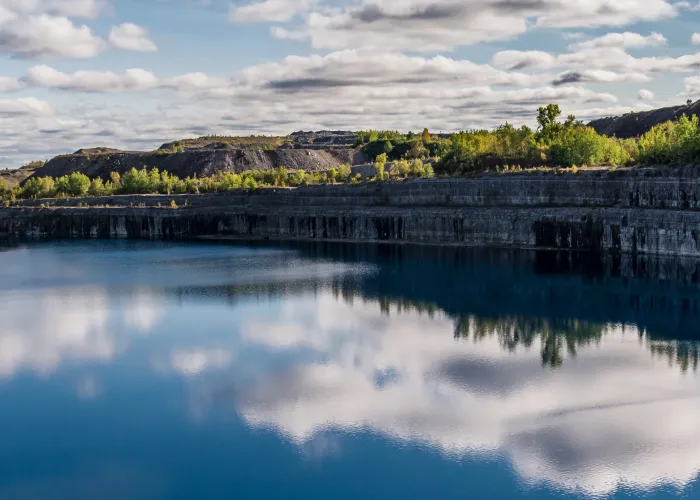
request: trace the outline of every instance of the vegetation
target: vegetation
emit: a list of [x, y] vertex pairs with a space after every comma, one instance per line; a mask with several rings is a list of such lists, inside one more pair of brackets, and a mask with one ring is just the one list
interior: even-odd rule
[[[425, 128], [420, 134], [372, 130], [357, 132], [355, 144], [375, 159], [376, 175], [371, 180], [385, 181], [390, 179], [427, 178], [437, 175], [468, 175], [493, 169], [498, 172], [543, 167], [566, 167], [577, 173], [579, 167], [593, 166], [654, 165], [691, 163], [700, 161], [700, 121], [696, 115], [690, 118], [684, 115], [677, 121], [670, 121], [656, 126], [637, 139], [620, 139], [601, 135], [572, 116], [560, 122], [561, 110], [555, 103], [538, 109], [537, 130], [524, 126], [517, 128], [507, 123], [493, 130], [476, 130], [459, 132], [448, 137], [432, 134]], [[0, 179], [0, 197], [4, 202], [22, 198], [63, 197], [93, 195], [198, 193], [247, 189], [269, 186], [292, 187], [314, 184], [360, 182], [360, 176], [351, 177], [351, 169], [347, 164], [325, 172], [308, 172], [283, 168], [267, 171], [223, 172], [210, 177], [181, 179], [158, 169], [133, 169], [122, 176], [113, 172], [107, 180], [99, 178], [91, 179], [79, 172], [55, 179], [48, 177], [32, 177], [21, 186], [10, 187]], [[283, 145], [288, 137], [240, 137], [206, 136], [168, 143], [156, 152], [166, 154], [217, 142], [230, 145], [273, 148]], [[38, 161], [26, 164], [25, 169], [39, 169], [46, 161]], [[429, 159], [435, 164], [424, 162]]]
[[197, 149], [211, 144], [220, 143], [232, 148], [234, 147], [250, 149], [275, 149], [288, 142], [288, 138], [279, 136], [258, 136], [252, 135], [248, 137], [208, 135], [193, 139], [185, 139], [166, 144], [156, 151], [159, 154], [166, 154], [179, 152], [183, 152], [189, 149]]
[[[222, 172], [210, 177], [189, 177], [182, 179], [165, 171], [160, 171], [156, 168], [149, 171], [145, 167], [140, 170], [134, 168], [122, 176], [116, 172], [112, 172], [106, 182], [101, 178], [91, 179], [84, 174], [77, 172], [55, 179], [51, 177], [32, 177], [22, 185], [11, 189], [4, 185], [0, 186], [0, 197], [5, 200], [63, 197], [103, 196], [117, 194], [192, 194], [218, 192], [244, 189], [249, 190], [261, 187], [296, 187], [316, 184], [355, 183], [359, 180], [357, 176], [353, 177], [350, 165], [345, 164], [324, 172], [306, 172], [302, 170], [289, 170], [284, 167], [266, 171], [251, 170], [240, 173]], [[388, 172], [382, 169], [380, 174], [370, 180], [404, 179], [414, 177], [428, 178], [434, 175], [432, 166], [419, 160], [402, 160], [393, 164]]]
[[426, 129], [420, 134], [370, 130], [358, 132], [356, 144], [373, 158], [386, 154], [386, 161], [419, 158], [436, 158], [436, 172], [443, 175], [462, 175], [495, 169], [508, 171], [507, 165], [529, 168], [538, 167], [566, 167], [645, 165], [657, 165], [694, 162], [700, 160], [700, 125], [697, 117], [682, 116], [677, 122], [669, 122], [656, 126], [638, 139], [621, 139], [601, 135], [572, 116], [560, 122], [561, 110], [555, 103], [538, 109], [536, 131], [526, 126], [517, 128], [507, 123], [493, 130], [473, 130], [456, 133], [447, 138], [433, 135]]
[[24, 169], [35, 169], [43, 167], [47, 162], [47, 160], [34, 160], [36, 161], [31, 161], [20, 168]]
[[371, 130], [358, 132], [356, 138], [356, 146], [361, 147], [372, 159], [381, 154], [386, 154], [389, 161], [405, 159], [422, 159], [439, 157], [450, 151], [450, 139], [431, 135], [428, 129], [424, 129], [423, 134], [417, 135], [411, 132], [405, 134], [395, 131], [381, 131]]

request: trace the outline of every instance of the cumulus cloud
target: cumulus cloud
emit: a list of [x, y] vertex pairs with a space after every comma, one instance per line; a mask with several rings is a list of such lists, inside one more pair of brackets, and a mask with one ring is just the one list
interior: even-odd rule
[[105, 1], [101, 0], [0, 0], [0, 7], [9, 12], [13, 12], [19, 14], [47, 14], [55, 16], [94, 18], [99, 14], [105, 5]]
[[169, 88], [175, 90], [189, 92], [195, 92], [228, 87], [232, 84], [228, 79], [213, 77], [201, 72], [195, 72], [176, 76], [163, 80], [162, 85], [165, 88]]
[[636, 33], [625, 32], [623, 33], [610, 33], [598, 38], [577, 43], [571, 47], [575, 49], [587, 49], [612, 47], [625, 48], [638, 48], [657, 47], [666, 45], [668, 41], [662, 34], [654, 32], [647, 36]]
[[93, 33], [87, 25], [76, 26], [70, 19], [43, 14], [35, 16], [22, 17], [0, 24], [0, 52], [9, 54], [13, 57], [23, 59], [52, 59], [65, 58], [82, 59], [95, 57], [105, 46], [104, 41]]
[[23, 98], [9, 99], [0, 99], [0, 116], [6, 117], [29, 116], [48, 116], [53, 114], [53, 110], [47, 102], [31, 97], [21, 97]]
[[562, 0], [544, 0], [536, 2], [503, 2], [498, 0], [370, 0], [362, 3], [352, 3], [336, 9], [313, 9], [306, 18], [303, 27], [315, 48], [334, 49], [350, 47], [375, 47], [385, 49], [428, 51], [452, 49], [457, 46], [488, 41], [509, 39], [532, 28], [565, 28], [611, 26], [621, 26], [639, 21], [652, 21], [676, 16], [679, 7], [667, 0], [630, 0], [613, 4], [606, 0], [594, 0], [574, 3]]
[[686, 97], [696, 97], [700, 95], [700, 76], [691, 76], [693, 77], [688, 77], [684, 79], [685, 92], [682, 95]]
[[548, 52], [540, 51], [525, 51], [510, 50], [498, 52], [494, 56], [492, 61], [495, 66], [512, 70], [518, 70], [527, 68], [544, 69], [552, 68], [556, 66], [556, 57]]
[[14, 91], [19, 90], [23, 87], [23, 83], [19, 79], [11, 77], [0, 77], [0, 93], [10, 92]]
[[311, 0], [267, 0], [260, 2], [256, 2], [243, 5], [231, 5], [229, 12], [229, 21], [235, 23], [277, 22], [281, 22], [288, 21], [298, 14], [307, 11], [311, 4]]
[[121, 74], [105, 71], [78, 71], [72, 74], [60, 72], [49, 66], [42, 65], [33, 67], [29, 70], [26, 80], [30, 85], [80, 92], [90, 92], [103, 93], [141, 91], [151, 89], [157, 86], [158, 82], [157, 78], [151, 73], [142, 69], [130, 69]]
[[647, 89], [640, 89], [638, 93], [638, 98], [643, 101], [653, 100], [655, 98], [655, 94], [651, 91]]
[[124, 23], [112, 28], [109, 37], [109, 43], [114, 47], [121, 50], [126, 50], [144, 52], [153, 52], [158, 50], [156, 44], [151, 40], [147, 29], [132, 23]]
[[[603, 76], [599, 78], [591, 77], [590, 81], [596, 81], [600, 83], [624, 81], [638, 82], [643, 80], [651, 73], [677, 73], [693, 71], [700, 68], [700, 53], [688, 54], [677, 57], [636, 57], [628, 53], [624, 47], [611, 45], [607, 46], [602, 45], [583, 48], [579, 47], [574, 51], [557, 55], [539, 51], [520, 51], [512, 50], [499, 52], [494, 55], [492, 62], [496, 67], [511, 69], [539, 69], [568, 68], [569, 73], [583, 73], [595, 71], [603, 71], [608, 72], [608, 76]], [[616, 73], [620, 77], [613, 77], [611, 73]]]
[[693, 33], [693, 35], [691, 37], [691, 43], [694, 45], [700, 45], [700, 33]]
[[344, 87], [370, 85], [440, 83], [445, 87], [453, 85], [503, 85], [524, 86], [544, 82], [543, 78], [522, 73], [502, 71], [486, 64], [477, 64], [467, 60], [459, 60], [437, 55], [431, 58], [413, 57], [404, 54], [347, 50], [332, 53], [325, 56], [290, 56], [280, 63], [263, 64], [246, 68], [241, 78], [245, 83], [262, 84], [274, 89], [294, 91], [300, 89]]
[[602, 70], [581, 70], [579, 71], [570, 71], [561, 74], [552, 82], [554, 86], [581, 83], [596, 83], [603, 84], [633, 82], [647, 82], [651, 80], [649, 76], [643, 73], [636, 73], [632, 72], [626, 73], [617, 73], [612, 71]]

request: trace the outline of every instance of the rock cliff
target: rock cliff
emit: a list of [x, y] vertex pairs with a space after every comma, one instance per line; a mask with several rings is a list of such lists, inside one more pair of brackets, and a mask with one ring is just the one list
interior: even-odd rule
[[44, 200], [26, 202], [18, 207], [0, 210], [0, 232], [21, 237], [80, 237], [161, 239], [218, 238], [355, 241], [438, 244], [477, 247], [501, 247], [584, 251], [592, 253], [621, 253], [700, 257], [700, 187], [694, 179], [685, 178], [625, 177], [616, 179], [570, 177], [559, 178], [500, 177], [468, 180], [440, 180], [329, 186], [192, 196], [121, 196], [60, 202]]
[[162, 171], [167, 171], [182, 178], [196, 176], [208, 176], [221, 171], [239, 172], [245, 170], [267, 170], [283, 166], [288, 168], [309, 171], [327, 170], [344, 163], [357, 164], [366, 162], [367, 158], [359, 149], [354, 148], [355, 134], [351, 132], [338, 131], [296, 132], [287, 137], [207, 137], [170, 142], [162, 145], [159, 149], [150, 152], [124, 151], [104, 147], [81, 149], [72, 154], [57, 156], [30, 175], [58, 177], [79, 171], [91, 177], [100, 177], [107, 180], [111, 171], [123, 173], [134, 168], [157, 168]]

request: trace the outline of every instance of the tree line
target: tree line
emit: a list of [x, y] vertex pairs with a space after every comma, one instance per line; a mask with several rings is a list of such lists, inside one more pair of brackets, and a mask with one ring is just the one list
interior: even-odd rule
[[571, 115], [561, 122], [561, 108], [554, 103], [538, 109], [537, 128], [533, 129], [527, 126], [517, 128], [507, 123], [493, 130], [475, 130], [458, 132], [447, 137], [433, 135], [426, 129], [420, 134], [402, 134], [396, 131], [362, 131], [358, 133], [356, 143], [372, 158], [385, 153], [390, 161], [401, 158], [423, 158], [430, 157], [436, 159], [435, 169], [438, 174], [457, 175], [488, 170], [491, 166], [520, 165], [524, 167], [550, 166], [555, 167], [614, 166], [674, 164], [690, 163], [700, 160], [700, 124], [697, 116], [688, 117], [684, 115], [677, 121], [669, 121], [654, 127], [639, 138], [623, 139], [601, 135]]
[[[106, 181], [99, 177], [91, 179], [85, 174], [78, 172], [56, 178], [50, 177], [31, 177], [21, 185], [10, 188], [0, 181], [0, 196], [7, 206], [14, 200], [44, 198], [98, 196], [121, 194], [194, 194], [257, 189], [261, 187], [296, 187], [319, 184], [350, 183], [357, 183], [363, 179], [360, 174], [352, 175], [351, 165], [344, 164], [326, 171], [318, 172], [307, 172], [303, 170], [290, 170], [284, 167], [268, 170], [249, 170], [238, 173], [224, 171], [211, 176], [181, 178], [166, 171], [133, 168], [122, 176], [117, 172], [111, 172]], [[426, 178], [434, 175], [432, 166], [419, 160], [402, 160], [394, 163], [386, 171], [385, 163], [378, 167], [379, 174], [368, 180], [395, 180], [409, 178]]]

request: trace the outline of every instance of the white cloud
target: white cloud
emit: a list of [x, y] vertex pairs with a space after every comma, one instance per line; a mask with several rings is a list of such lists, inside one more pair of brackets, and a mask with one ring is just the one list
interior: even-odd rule
[[19, 116], [49, 116], [53, 114], [53, 110], [47, 102], [31, 97], [21, 97], [23, 98], [9, 99], [0, 99], [0, 116], [6, 117]]
[[261, 2], [256, 2], [243, 5], [231, 5], [229, 11], [229, 21], [235, 23], [279, 22], [288, 21], [298, 14], [307, 11], [311, 3], [310, 0], [266, 0]]
[[105, 1], [101, 0], [0, 0], [0, 8], [4, 8], [6, 11], [13, 12], [20, 14], [48, 14], [54, 16], [62, 16], [92, 18], [96, 17], [101, 11], [105, 5]]
[[622, 26], [639, 21], [651, 21], [674, 17], [679, 8], [667, 0], [629, 0], [612, 4], [607, 0], [591, 0], [573, 3], [565, 0], [545, 0], [538, 2], [504, 2], [496, 0], [369, 0], [333, 9], [313, 9], [304, 20], [303, 29], [309, 37], [314, 48], [325, 49], [336, 49], [352, 47], [368, 47], [389, 50], [435, 51], [452, 49], [457, 46], [489, 41], [510, 39], [531, 29], [544, 28], [567, 28], [611, 26]]
[[638, 98], [643, 101], [647, 101], [652, 100], [655, 98], [655, 94], [651, 91], [647, 89], [640, 89], [638, 93]]
[[467, 60], [459, 60], [437, 55], [431, 58], [413, 57], [402, 54], [371, 51], [346, 50], [332, 53], [324, 56], [315, 55], [306, 57], [289, 56], [280, 63], [263, 64], [246, 68], [243, 72], [242, 79], [243, 83], [264, 84], [282, 90], [294, 90], [313, 87], [324, 88], [370, 85], [439, 83], [444, 87], [470, 85], [505, 85], [524, 86], [545, 81], [541, 76], [534, 76], [521, 73], [503, 71], [486, 64], [477, 64]]
[[210, 76], [200, 72], [194, 73], [189, 73], [166, 79], [162, 83], [162, 87], [187, 92], [195, 92], [231, 86], [230, 80]]
[[27, 82], [32, 85], [78, 92], [119, 92], [142, 91], [152, 89], [158, 85], [158, 80], [153, 74], [142, 69], [130, 69], [121, 74], [103, 71], [78, 71], [71, 74], [60, 72], [48, 66], [42, 65], [30, 69], [26, 78]]
[[693, 97], [697, 98], [700, 94], [700, 76], [691, 76], [693, 77], [688, 77], [684, 79], [685, 92], [682, 95], [685, 97]]
[[638, 48], [657, 47], [666, 45], [668, 41], [663, 35], [655, 32], [647, 36], [636, 33], [625, 32], [623, 33], [610, 33], [598, 38], [577, 43], [572, 46], [573, 49], [587, 49], [612, 47], [625, 48]]
[[570, 71], [558, 75], [554, 82], [555, 85], [583, 83], [595, 83], [604, 84], [634, 82], [647, 82], [651, 80], [649, 76], [643, 73], [627, 72], [629, 73], [617, 73], [612, 71], [596, 69], [590, 70]]
[[497, 67], [506, 68], [512, 70], [516, 70], [525, 68], [548, 69], [556, 66], [556, 57], [548, 52], [540, 51], [528, 51], [509, 50], [496, 53], [492, 60], [493, 64]]
[[109, 36], [109, 41], [112, 46], [118, 49], [125, 50], [145, 52], [153, 52], [158, 50], [156, 44], [150, 39], [148, 31], [142, 27], [132, 23], [125, 23], [118, 26], [113, 27]]
[[635, 57], [626, 52], [625, 48], [611, 45], [588, 48], [581, 48], [575, 51], [557, 55], [539, 51], [520, 51], [512, 50], [499, 52], [495, 54], [492, 61], [495, 66], [512, 70], [529, 68], [538, 69], [568, 68], [567, 73], [591, 74], [597, 71], [599, 75], [605, 75], [604, 70], [610, 77], [592, 78], [589, 81], [612, 82], [624, 81], [637, 82], [647, 81], [651, 73], [675, 73], [692, 71], [700, 67], [700, 53], [688, 54], [677, 57]]
[[0, 93], [11, 92], [19, 90], [23, 87], [23, 83], [19, 79], [11, 77], [0, 77]]
[[700, 45], [700, 33], [693, 33], [692, 37], [691, 38], [691, 43], [694, 45]]
[[94, 35], [87, 25], [75, 26], [70, 19], [43, 14], [35, 16], [22, 17], [0, 24], [0, 53], [6, 53], [16, 58], [25, 59], [56, 59], [63, 58], [82, 59], [94, 57], [105, 48], [105, 44], [102, 39]]

